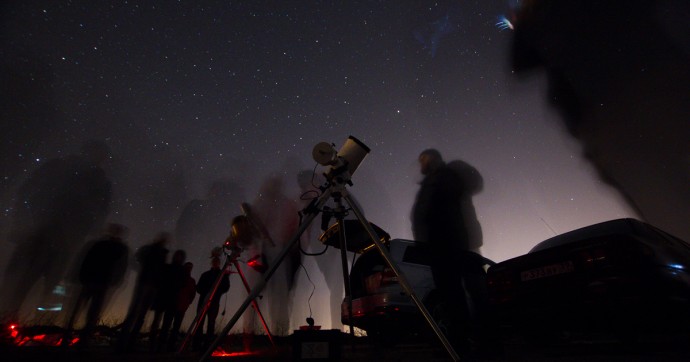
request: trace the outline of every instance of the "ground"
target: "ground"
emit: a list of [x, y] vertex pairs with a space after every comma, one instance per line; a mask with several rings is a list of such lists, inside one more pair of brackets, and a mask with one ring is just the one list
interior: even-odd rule
[[[326, 333], [303, 334], [299, 332], [286, 337], [276, 337], [274, 347], [265, 336], [255, 336], [252, 341], [252, 352], [244, 353], [241, 336], [226, 336], [210, 361], [291, 361], [295, 360], [316, 361], [336, 360], [351, 361], [450, 361], [450, 357], [440, 344], [432, 339], [409, 338], [394, 345], [380, 346], [367, 337], [351, 337], [338, 331], [322, 331]], [[504, 339], [499, 347], [491, 353], [462, 355], [460, 361], [560, 361], [690, 361], [689, 335], [666, 335], [634, 343], [574, 341], [544, 344], [525, 343], [517, 339]], [[13, 338], [9, 335], [3, 335], [3, 342], [0, 346], [0, 355], [4, 361], [30, 362], [37, 361], [93, 361], [104, 362], [127, 361], [133, 362], [144, 361], [201, 361], [204, 351], [155, 353], [149, 351], [145, 334], [134, 350], [128, 353], [116, 353], [111, 345], [113, 341], [111, 329], [100, 329], [98, 337], [88, 346], [73, 345], [64, 347], [56, 346], [62, 337], [61, 331], [53, 327], [31, 327], [19, 332]]]

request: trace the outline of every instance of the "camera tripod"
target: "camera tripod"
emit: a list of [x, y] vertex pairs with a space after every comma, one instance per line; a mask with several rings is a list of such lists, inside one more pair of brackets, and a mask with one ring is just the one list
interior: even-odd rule
[[[284, 259], [299, 242], [302, 235], [331, 197], [344, 199], [348, 204], [387, 264], [396, 275], [400, 284], [413, 301], [443, 345], [453, 360], [458, 361], [459, 357], [426, 308], [413, 290], [407, 279], [391, 258], [387, 250], [374, 229], [364, 216], [362, 212], [347, 192], [345, 185], [351, 185], [350, 174], [346, 165], [340, 168], [332, 170], [327, 177], [328, 181], [321, 187], [323, 193], [312, 201], [303, 211], [305, 216], [295, 234], [272, 263], [271, 266], [256, 284], [253, 289], [221, 332], [209, 347], [200, 359], [201, 362], [208, 360], [221, 341], [229, 332], [237, 322], [250, 303], [255, 300], [263, 290]], [[347, 274], [347, 261], [344, 257], [343, 273]], [[349, 299], [350, 319], [352, 314], [351, 297]], [[344, 275], [346, 288], [349, 288], [347, 275]], [[350, 322], [351, 331], [352, 326]]]
[[[252, 295], [251, 290], [237, 259], [242, 251], [242, 250], [234, 246], [229, 254], [223, 249], [226, 256], [226, 260], [221, 273], [217, 278], [211, 291], [205, 298], [203, 309], [196, 315], [187, 332], [186, 336], [179, 349], [178, 353], [184, 352], [190, 342], [196, 334], [203, 321], [206, 314], [211, 305], [212, 298], [215, 296], [225, 274], [231, 274], [233, 265], [237, 271], [248, 294]], [[257, 314], [262, 325], [272, 345], [275, 346], [272, 335], [256, 301], [258, 294], [249, 301]]]

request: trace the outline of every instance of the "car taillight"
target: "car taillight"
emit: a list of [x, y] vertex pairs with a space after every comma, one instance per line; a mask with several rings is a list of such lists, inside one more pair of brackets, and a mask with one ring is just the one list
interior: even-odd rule
[[382, 285], [387, 285], [391, 284], [399, 282], [398, 281], [398, 279], [396, 275], [393, 270], [389, 268], [385, 268], [382, 273], [382, 277], [381, 282]]
[[590, 249], [582, 250], [579, 256], [582, 262], [582, 265], [586, 268], [591, 268], [600, 266], [604, 266], [610, 262], [610, 257], [607, 252], [604, 248], [596, 248]]
[[375, 294], [381, 285], [381, 281], [383, 276], [381, 272], [376, 272], [364, 278], [364, 284], [367, 294]]
[[364, 283], [365, 289], [368, 294], [376, 294], [379, 288], [392, 284], [397, 283], [398, 279], [393, 270], [389, 268], [385, 268], [382, 272], [376, 272], [364, 278]]
[[587, 269], [613, 266], [618, 267], [622, 267], [628, 265], [636, 265], [643, 258], [648, 258], [654, 255], [654, 251], [647, 246], [641, 243], [613, 243], [606, 246], [600, 246], [582, 250], [578, 253], [582, 266]]

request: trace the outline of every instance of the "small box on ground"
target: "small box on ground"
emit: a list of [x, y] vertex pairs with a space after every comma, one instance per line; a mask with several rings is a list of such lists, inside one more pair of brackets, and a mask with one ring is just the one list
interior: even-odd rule
[[341, 331], [336, 329], [326, 330], [308, 329], [306, 330], [295, 330], [292, 336], [293, 360], [300, 361], [331, 361], [341, 359], [343, 337]]

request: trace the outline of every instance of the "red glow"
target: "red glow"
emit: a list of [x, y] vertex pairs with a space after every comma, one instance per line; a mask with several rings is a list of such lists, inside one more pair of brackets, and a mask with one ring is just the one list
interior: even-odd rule
[[254, 351], [231, 352], [227, 352], [223, 350], [223, 349], [219, 347], [212, 353], [212, 357], [238, 357], [249, 356], [258, 355], [258, 353]]
[[16, 338], [18, 336], [19, 332], [17, 329], [17, 324], [10, 324], [9, 329], [11, 331], [10, 334], [12, 338]]
[[33, 340], [40, 341], [42, 341], [45, 337], [47, 335], [43, 334], [40, 334], [42, 335], [37, 335], [33, 337]]

